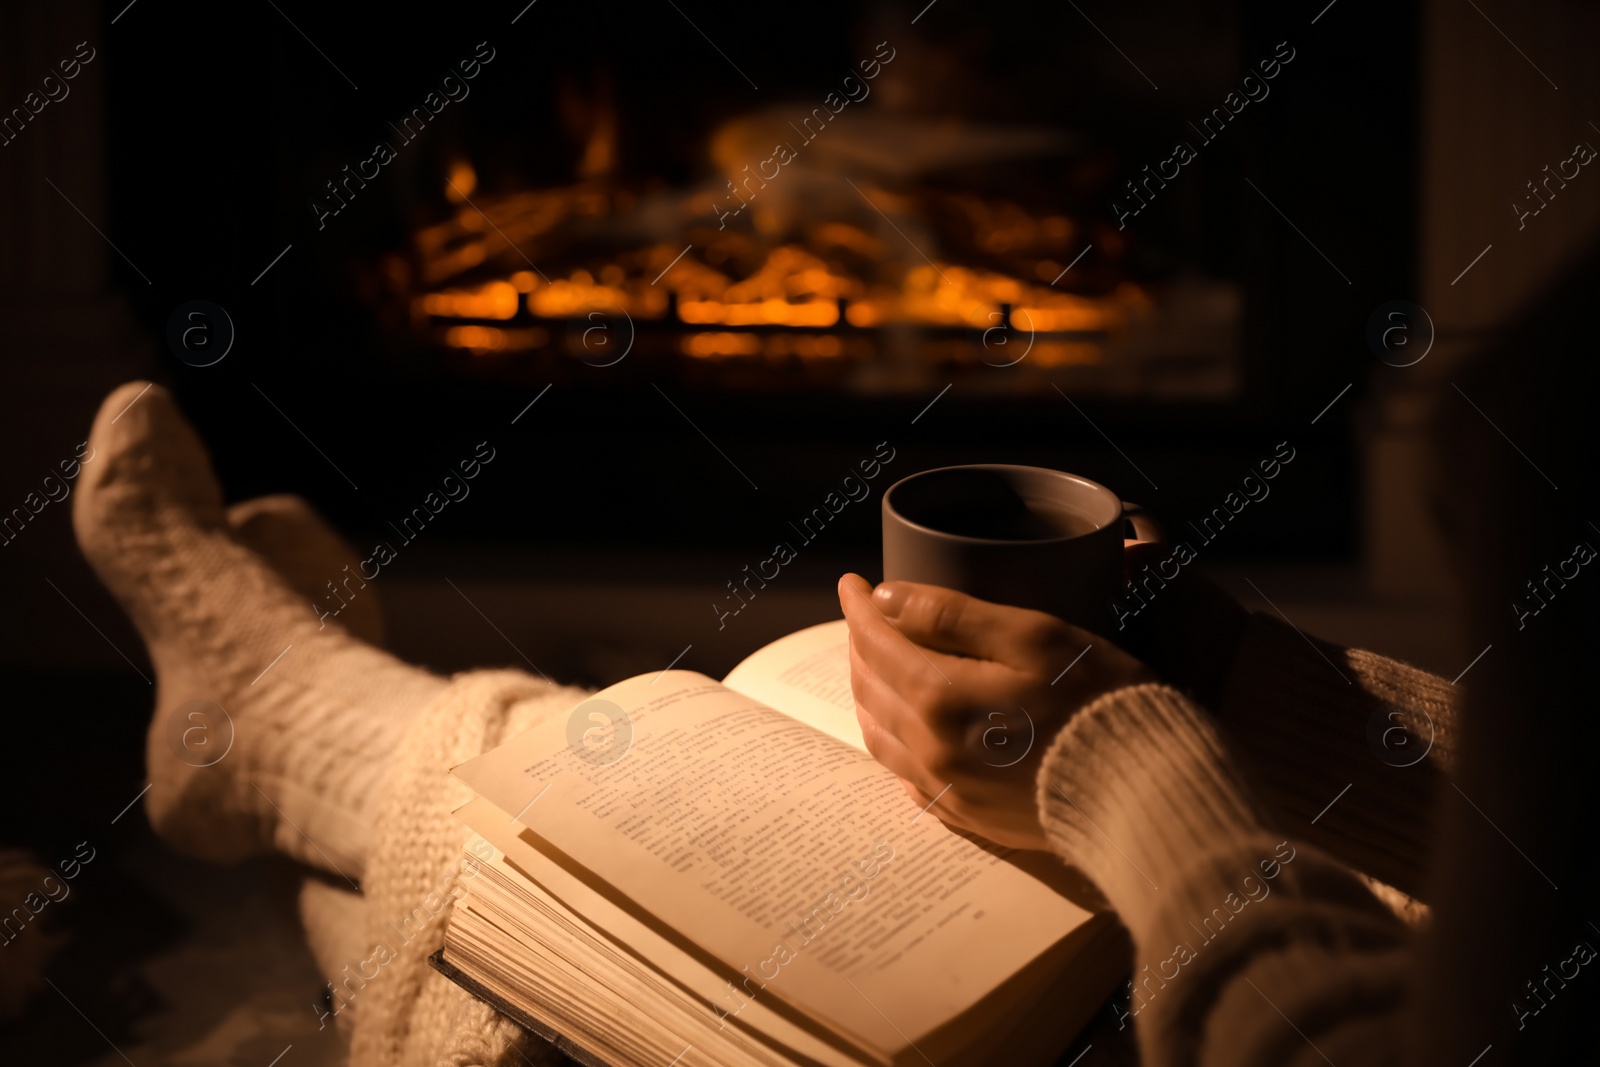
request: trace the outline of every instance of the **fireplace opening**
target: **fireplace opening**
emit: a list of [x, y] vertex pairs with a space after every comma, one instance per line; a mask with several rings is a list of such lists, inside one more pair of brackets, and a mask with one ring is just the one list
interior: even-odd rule
[[[957, 6], [822, 2], [803, 13], [722, 5], [534, 5], [516, 18], [440, 9], [418, 24], [328, 10], [315, 35], [325, 58], [271, 19], [226, 57], [198, 52], [193, 76], [214, 80], [230, 109], [154, 129], [114, 113], [113, 204], [125, 234], [159, 270], [162, 295], [127, 286], [155, 334], [164, 330], [170, 287], [225, 305], [240, 328], [234, 354], [203, 375], [181, 367], [178, 388], [247, 490], [297, 481], [330, 513], [359, 529], [409, 500], [443, 460], [488, 435], [488, 410], [530, 413], [497, 429], [552, 457], [533, 492], [563, 505], [561, 524], [526, 522], [526, 500], [462, 508], [439, 533], [464, 540], [745, 546], [806, 504], [863, 450], [889, 439], [912, 468], [971, 461], [1028, 462], [1080, 471], [1177, 518], [1203, 512], [1238, 471], [1285, 439], [1301, 450], [1305, 474], [1218, 552], [1347, 556], [1357, 543], [1351, 403], [1313, 425], [1310, 418], [1346, 383], [1360, 399], [1368, 312], [1412, 288], [1416, 10], [1403, 3], [1383, 33], [1348, 20], [1308, 21], [1257, 1], [1193, 8], [1164, 0], [1132, 10], [1017, 3], [974, 14]], [[235, 400], [288, 392], [315, 377], [329, 403], [294, 407], [329, 456], [384, 451], [357, 497], [315, 452], [257, 455], [278, 413]], [[124, 59], [111, 65], [112, 100], [149, 97], [178, 76]], [[201, 129], [217, 180], [175, 186], [154, 160], [184, 158]], [[142, 33], [201, 43], [197, 27], [162, 15], [130, 26], [131, 56]], [[840, 549], [873, 544], [875, 518], [862, 509], [837, 524]], [[365, 406], [403, 413], [413, 431], [398, 441]], [[170, 237], [203, 219], [204, 249]], [[678, 517], [643, 530], [640, 515]]]

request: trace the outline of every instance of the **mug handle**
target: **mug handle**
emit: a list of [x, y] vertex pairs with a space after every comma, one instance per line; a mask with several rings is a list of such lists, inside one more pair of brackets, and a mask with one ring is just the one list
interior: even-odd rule
[[1124, 540], [1147, 541], [1165, 545], [1167, 540], [1166, 531], [1153, 514], [1139, 504], [1127, 501], [1122, 501], [1124, 532]]

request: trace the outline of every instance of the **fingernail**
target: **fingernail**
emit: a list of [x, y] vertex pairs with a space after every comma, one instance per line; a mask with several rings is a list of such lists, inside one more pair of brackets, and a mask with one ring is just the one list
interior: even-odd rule
[[904, 602], [904, 593], [899, 585], [892, 583], [882, 583], [876, 587], [872, 594], [873, 603], [887, 616], [894, 616], [898, 615]]

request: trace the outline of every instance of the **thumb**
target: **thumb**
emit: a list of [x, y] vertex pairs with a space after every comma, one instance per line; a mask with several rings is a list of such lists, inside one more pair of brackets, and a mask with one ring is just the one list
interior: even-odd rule
[[859, 594], [863, 597], [870, 597], [873, 590], [872, 584], [859, 574], [851, 572], [841, 576], [836, 589], [842, 607], [846, 596], [853, 592]]

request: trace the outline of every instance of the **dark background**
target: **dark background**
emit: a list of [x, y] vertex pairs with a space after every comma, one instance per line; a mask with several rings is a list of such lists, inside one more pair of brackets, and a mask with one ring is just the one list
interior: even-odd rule
[[[1319, 20], [1276, 4], [1082, 6], [1161, 88], [1157, 90], [1069, 5], [939, 1], [907, 28], [919, 5], [687, 3], [534, 3], [464, 5], [112, 3], [32, 5], [0, 16], [0, 34], [19, 53], [0, 76], [8, 108], [82, 38], [99, 50], [69, 99], [49, 107], [0, 158], [11, 381], [0, 476], [10, 507], [84, 436], [98, 399], [119, 382], [145, 376], [171, 387], [208, 444], [231, 501], [276, 491], [301, 493], [362, 548], [380, 538], [482, 440], [498, 451], [464, 503], [448, 507], [382, 579], [395, 653], [441, 670], [533, 659], [557, 678], [599, 683], [662, 666], [690, 644], [683, 666], [718, 674], [768, 639], [828, 616], [832, 582], [847, 568], [876, 577], [878, 494], [893, 478], [951, 462], [1018, 461], [1081, 471], [1178, 524], [1207, 513], [1283, 439], [1298, 451], [1267, 507], [1248, 507], [1206, 561], [1275, 559], [1287, 566], [1357, 566], [1370, 490], [1360, 467], [1358, 414], [1381, 374], [1364, 339], [1371, 308], [1418, 290], [1421, 16], [1410, 2]], [[611, 92], [621, 120], [622, 173], [674, 185], [707, 177], [706, 135], [720, 121], [779, 102], [808, 108], [886, 38], [927, 116], [1057, 125], [1081, 135], [1082, 154], [1018, 167], [961, 169], [946, 180], [1104, 218], [1121, 182], [1157, 160], [1283, 39], [1297, 57], [1131, 225], [1145, 276], [1192, 268], [1242, 285], [1241, 392], [1227, 402], [1003, 400], [957, 389], [942, 398], [866, 398], [795, 390], [711, 391], [663, 377], [676, 412], [647, 384], [580, 365], [511, 426], [543, 386], [476, 383], [380, 330], [372, 312], [372, 264], [451, 209], [441, 195], [448, 161], [470, 157], [486, 191], [569, 182], [583, 134], [561, 101]], [[203, 925], [192, 912], [238, 887], [176, 860], [150, 836], [138, 804], [111, 824], [141, 789], [151, 671], [136, 633], [77, 556], [63, 504], [51, 505], [0, 558], [9, 607], [4, 618], [8, 774], [0, 776], [1, 845], [29, 845], [48, 863], [88, 836], [106, 857], [67, 912], [77, 940], [52, 973], [114, 1041], [125, 1042], [161, 998], [139, 964]], [[773, 590], [722, 632], [707, 606], [883, 440], [897, 451], [871, 498], [846, 509]], [[322, 230], [309, 204], [482, 41], [496, 49], [464, 103], [453, 103]], [[0, 1029], [0, 1044], [52, 1062], [87, 1062], [106, 1049], [49, 993], [25, 1026]], [[229, 356], [210, 368], [184, 365], [164, 343], [173, 310], [197, 298], [225, 307], [238, 333]], [[282, 869], [256, 864], [238, 878], [293, 889]], [[761, 88], [757, 92], [683, 16], [687, 15]], [[1310, 420], [1349, 383], [1353, 390], [1312, 427]], [[1350, 275], [1349, 284], [1293, 226]]]
[[[882, 439], [903, 450], [897, 474], [951, 462], [994, 460], [1064, 466], [1097, 478], [1177, 521], [1207, 513], [1255, 461], [1289, 435], [1307, 458], [1268, 516], [1244, 515], [1221, 553], [1349, 558], [1359, 519], [1346, 403], [1307, 433], [1306, 419], [1371, 365], [1363, 334], [1371, 307], [1413, 288], [1417, 14], [1405, 3], [1386, 11], [1382, 35], [1347, 20], [1316, 25], [1267, 4], [1092, 13], [1112, 40], [1134, 39], [1158, 92], [1066, 6], [1015, 4], [983, 13], [933, 8], [909, 34], [901, 10], [842, 3], [684, 9], [761, 88], [758, 93], [669, 5], [538, 3], [511, 27], [500, 11], [465, 5], [421, 12], [353, 5], [296, 16], [315, 48], [269, 5], [224, 16], [174, 4], [128, 16], [108, 57], [110, 217], [118, 241], [155, 285], [115, 260], [141, 328], [159, 337], [176, 305], [200, 297], [227, 308], [239, 336], [222, 364], [195, 370], [167, 357], [159, 365], [204, 433], [239, 497], [292, 485], [349, 530], [373, 535], [416, 504], [455, 460], [486, 438], [512, 458], [468, 507], [446, 511], [435, 533], [464, 541], [763, 548]], [[718, 121], [783, 100], [809, 106], [885, 38], [903, 70], [928, 70], [919, 104], [929, 115], [1059, 125], [1082, 136], [1095, 164], [974, 168], [948, 179], [1040, 197], [1104, 218], [1122, 180], [1164, 156], [1242, 77], [1286, 38], [1298, 53], [1272, 83], [1131, 225], [1147, 273], [1188, 265], [1244, 285], [1242, 395], [1227, 405], [1083, 401], [1085, 419], [1063, 402], [990, 401], [955, 390], [913, 428], [909, 422], [932, 396], [889, 401], [789, 393], [704, 395], [663, 383], [669, 396], [760, 488], [757, 493], [649, 387], [582, 366], [513, 429], [508, 422], [542, 387], [475, 386], [379, 334], [361, 288], [377, 256], [403, 245], [412, 226], [442, 218], [444, 168], [454, 155], [472, 158], [485, 190], [570, 181], [581, 132], [562, 119], [562, 96], [611, 90], [620, 116], [623, 173], [678, 184], [706, 176], [706, 136]], [[320, 231], [309, 202], [429, 91], [483, 40], [497, 51], [462, 104], [453, 104]], [[1263, 190], [1338, 263], [1362, 262], [1358, 284], [1346, 282], [1242, 180]], [[871, 507], [847, 511], [832, 537], [859, 550], [873, 546], [877, 519]], [[286, 415], [329, 457], [327, 461], [285, 424]], [[1137, 457], [1147, 482], [1104, 439]], [[250, 282], [289, 244], [294, 247], [255, 285]]]

